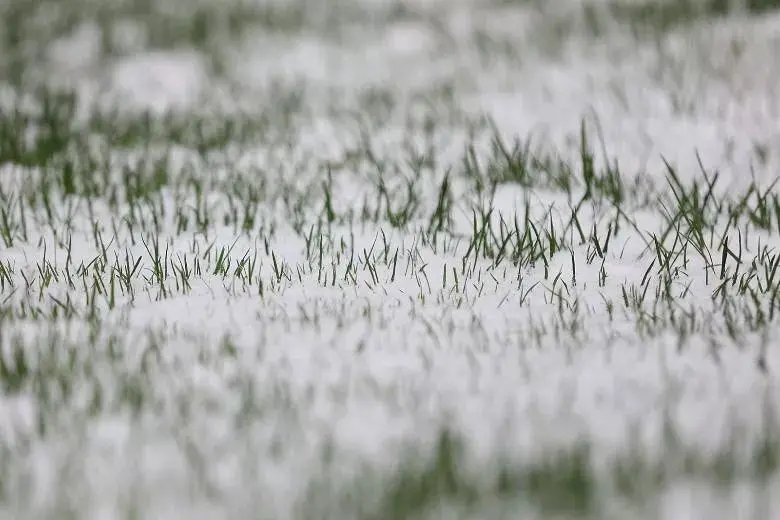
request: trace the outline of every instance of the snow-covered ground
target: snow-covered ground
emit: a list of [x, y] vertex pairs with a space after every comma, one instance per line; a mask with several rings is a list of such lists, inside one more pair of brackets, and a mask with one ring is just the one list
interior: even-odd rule
[[[247, 3], [166, 0], [145, 17], [143, 2], [116, 2], [115, 8], [80, 0], [69, 30], [6, 50], [0, 96], [0, 257], [0, 518], [266, 518], [270, 519], [543, 518], [766, 519], [780, 517], [780, 354], [775, 344], [780, 288], [780, 199], [774, 185], [780, 164], [779, 11], [708, 16], [705, 7], [680, 23], [636, 26], [644, 11], [601, 1], [518, 2], [345, 0], [328, 4], [302, 0]], [[59, 22], [33, 9], [19, 19], [44, 32]]]

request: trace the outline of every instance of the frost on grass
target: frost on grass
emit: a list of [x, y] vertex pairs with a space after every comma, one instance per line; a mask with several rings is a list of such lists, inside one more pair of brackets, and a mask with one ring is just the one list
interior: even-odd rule
[[[349, 2], [326, 14], [297, 3], [202, 6], [180, 15], [161, 4], [145, 19], [134, 2], [118, 3], [114, 11], [87, 3], [98, 21], [60, 23], [17, 7], [11, 12], [21, 26], [51, 30], [50, 37], [27, 47], [8, 36], [0, 127], [0, 516], [11, 518], [518, 518], [770, 518], [778, 513], [778, 351], [773, 347], [780, 280], [780, 202], [774, 186], [777, 161], [773, 85], [756, 55], [772, 43], [775, 16], [691, 20], [648, 36], [605, 22], [606, 31], [593, 31], [579, 1], [558, 13], [532, 3], [458, 4]], [[19, 69], [42, 52], [49, 59]]]

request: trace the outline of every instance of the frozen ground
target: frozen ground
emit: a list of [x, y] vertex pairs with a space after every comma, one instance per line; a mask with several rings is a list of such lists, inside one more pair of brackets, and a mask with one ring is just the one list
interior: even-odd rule
[[487, 1], [380, 0], [228, 2], [50, 0], [36, 3], [0, 2], [0, 79], [0, 384], [0, 518], [406, 519], [413, 518], [780, 519], [780, 354], [776, 341], [780, 289], [780, 198], [775, 187], [780, 159], [780, 12], [770, 0], [737, 1], [727, 16], [723, 2]]

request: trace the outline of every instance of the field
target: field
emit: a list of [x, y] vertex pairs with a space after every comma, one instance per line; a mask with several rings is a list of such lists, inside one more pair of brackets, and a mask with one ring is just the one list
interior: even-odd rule
[[780, 198], [780, 0], [339, 0], [0, 0], [0, 330], [0, 519], [22, 519], [560, 519], [767, 520], [780, 517]]

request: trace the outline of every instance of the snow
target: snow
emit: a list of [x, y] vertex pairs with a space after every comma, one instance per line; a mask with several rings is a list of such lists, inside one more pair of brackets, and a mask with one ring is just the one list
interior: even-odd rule
[[[268, 255], [258, 229], [240, 237], [231, 226], [212, 225], [207, 233], [175, 231], [170, 214], [160, 243], [193, 262], [213, 242], [213, 253], [233, 245], [231, 272], [244, 253], [257, 254], [266, 290], [215, 274], [213, 255], [189, 289], [160, 299], [154, 285], [135, 280], [135, 298], [119, 295], [115, 310], [100, 303], [105, 332], [119, 335], [119, 363], [107, 352], [79, 352], [78, 345], [90, 344], [88, 322], [78, 319], [54, 327], [62, 334], [47, 342], [47, 327], [25, 320], [3, 323], [0, 345], [8, 357], [17, 336], [31, 360], [66, 354], [57, 348], [76, 349], [73, 408], [41, 410], [31, 391], [0, 398], [0, 443], [17, 454], [4, 468], [19, 507], [32, 519], [69, 506], [79, 518], [117, 518], [129, 507], [145, 518], [319, 517], [355, 486], [371, 509], [391, 473], [409, 458], [419, 464], [436, 443], [441, 425], [451, 425], [468, 446], [464, 471], [487, 487], [496, 463], [529, 466], [590, 442], [595, 469], [636, 456], [650, 467], [665, 466], [672, 476], [670, 487], [659, 490], [647, 518], [770, 518], [780, 515], [777, 474], [760, 483], [740, 478], [722, 486], [685, 472], [666, 435], [674, 431], [676, 448], [706, 467], [714, 467], [726, 453], [740, 469], [748, 466], [780, 404], [778, 352], [767, 349], [765, 372], [756, 367], [764, 339], [757, 334], [738, 344], [726, 337], [724, 321], [714, 310], [700, 257], [687, 270], [690, 294], [679, 300], [709, 326], [686, 337], [681, 348], [671, 326], [649, 338], [638, 335], [636, 316], [622, 310], [622, 284], [639, 284], [651, 260], [637, 259], [644, 243], [626, 229], [605, 259], [606, 285], [599, 286], [599, 261], [585, 265], [586, 244], [575, 250], [576, 284], [571, 278], [571, 258], [564, 252], [550, 260], [549, 273], [562, 272], [572, 301], [580, 296], [580, 312], [560, 308], [540, 265], [520, 272], [524, 289], [540, 283], [527, 302], [518, 290], [518, 270], [481, 260], [467, 283], [460, 271], [465, 242], [444, 252], [384, 225], [392, 252], [399, 250], [396, 279], [391, 282], [392, 264], [376, 263], [378, 281], [359, 263], [356, 285], [344, 281], [349, 252], [325, 251], [324, 276], [337, 264], [335, 286], [321, 285], [317, 268], [295, 270], [308, 264], [304, 242], [283, 219], [279, 194], [265, 209], [279, 226]], [[575, 36], [558, 60], [529, 48], [528, 59], [500, 58], [484, 65], [472, 52], [447, 52], [442, 35], [421, 22], [399, 22], [361, 42], [327, 43], [315, 36], [256, 35], [236, 49], [230, 71], [241, 88], [262, 90], [275, 82], [306, 85], [298, 149], [245, 150], [243, 162], [275, 169], [284, 186], [304, 193], [319, 176], [318, 161], [344, 159], [358, 138], [354, 127], [324, 113], [333, 93], [348, 107], [368, 88], [387, 89], [401, 100], [439, 83], [449, 83], [467, 113], [489, 112], [505, 136], [527, 136], [572, 158], [581, 117], [601, 125], [606, 150], [625, 170], [662, 181], [664, 158], [679, 166], [684, 180], [700, 179], [697, 152], [707, 168], [723, 172], [725, 187], [745, 189], [754, 176], [766, 183], [776, 178], [778, 126], [775, 86], [765, 69], [780, 17], [726, 22], [689, 33], [674, 32], [659, 43], [663, 59], [652, 44], [628, 50], [626, 40], [592, 44]], [[218, 85], [196, 51], [139, 53], [111, 65], [111, 92], [133, 108], [191, 110]], [[43, 228], [18, 245], [0, 249], [0, 261], [31, 274], [44, 256], [62, 269], [68, 252]], [[334, 206], [339, 212], [360, 202], [375, 189], [360, 172], [348, 166], [335, 173]], [[404, 138], [426, 143], [420, 130], [406, 128], [395, 113], [373, 134], [379, 154], [401, 154]], [[334, 242], [354, 240], [355, 259], [382, 241], [378, 225], [333, 225]], [[80, 206], [72, 241], [74, 266], [99, 255], [84, 206]], [[442, 163], [456, 164], [464, 132], [457, 123], [434, 130]], [[149, 277], [152, 263], [144, 246], [122, 227], [108, 254], [131, 252]], [[496, 214], [511, 215], [524, 206], [524, 188], [501, 186], [494, 199]], [[735, 38], [744, 38], [745, 52], [711, 73], [697, 60], [716, 56]], [[28, 301], [49, 309], [56, 304], [20, 289], [0, 292], [6, 306]], [[58, 281], [45, 294], [81, 305], [85, 292]], [[565, 211], [561, 196], [538, 189], [531, 196], [535, 214], [552, 204]], [[423, 205], [433, 210], [440, 172], [422, 181]], [[63, 434], [39, 435], [34, 424], [43, 412]], [[122, 393], [137, 387], [147, 407], [133, 412]], [[271, 287], [273, 257], [286, 263], [289, 275]], [[468, 233], [471, 216], [462, 204], [455, 213], [457, 228]], [[109, 237], [111, 210], [97, 203], [99, 222]], [[441, 275], [455, 268], [462, 277], [460, 291]], [[228, 204], [216, 188], [209, 201], [215, 212]], [[769, 149], [763, 165], [755, 162], [755, 144], [761, 142]], [[657, 229], [664, 223], [655, 215], [640, 219], [644, 228]], [[106, 401], [98, 414], [90, 415], [90, 404], [98, 393]], [[237, 351], [228, 357], [219, 350], [228, 335]], [[629, 516], [617, 499], [600, 507]], [[452, 189], [468, 198], [469, 185], [458, 178]], [[667, 65], [684, 72], [682, 79], [665, 79]], [[692, 106], [688, 113], [672, 106], [674, 95]], [[605, 300], [616, 303], [615, 319], [606, 316]], [[523, 501], [528, 518], [545, 516]], [[18, 517], [12, 508], [0, 510], [0, 518]], [[230, 172], [213, 172], [214, 185]], [[165, 194], [167, 208], [182, 203]], [[5, 167], [3, 180], [18, 175]], [[69, 45], [58, 53], [82, 52]], [[566, 322], [583, 324], [570, 333]]]

